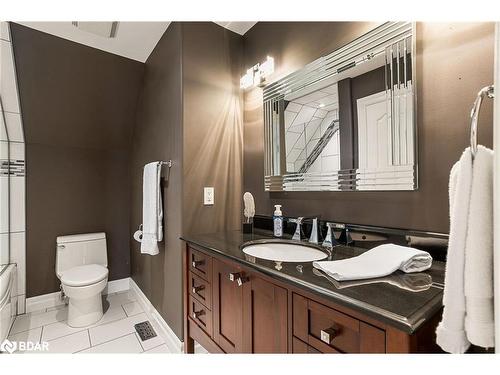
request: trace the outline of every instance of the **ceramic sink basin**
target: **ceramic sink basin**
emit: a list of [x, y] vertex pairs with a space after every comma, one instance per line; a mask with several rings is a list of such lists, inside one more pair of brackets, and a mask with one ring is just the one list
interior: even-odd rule
[[310, 262], [324, 259], [328, 257], [328, 254], [312, 246], [305, 244], [290, 242], [271, 242], [267, 243], [253, 243], [245, 245], [241, 250], [247, 255], [258, 258], [278, 262]]

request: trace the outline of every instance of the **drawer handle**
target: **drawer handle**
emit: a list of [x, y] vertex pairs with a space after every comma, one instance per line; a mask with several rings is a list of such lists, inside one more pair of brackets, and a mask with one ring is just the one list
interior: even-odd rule
[[321, 341], [325, 342], [326, 344], [330, 345], [333, 339], [337, 336], [338, 332], [338, 330], [332, 327], [325, 330], [321, 330]]
[[204, 260], [200, 260], [198, 261], [192, 261], [192, 264], [193, 268], [197, 268], [199, 265], [203, 265], [205, 262]]
[[240, 287], [245, 283], [250, 280], [249, 279], [248, 277], [241, 276], [237, 278], [237, 285]]
[[192, 287], [192, 290], [193, 294], [199, 294], [197, 293], [205, 288], [204, 285], [199, 285], [201, 286]]
[[241, 277], [240, 273], [229, 273], [229, 277], [228, 275], [230, 281], [233, 282], [239, 278]]
[[192, 313], [194, 319], [199, 319], [200, 316], [205, 315], [205, 311], [203, 310], [199, 310], [201, 311], [193, 311], [193, 315]]

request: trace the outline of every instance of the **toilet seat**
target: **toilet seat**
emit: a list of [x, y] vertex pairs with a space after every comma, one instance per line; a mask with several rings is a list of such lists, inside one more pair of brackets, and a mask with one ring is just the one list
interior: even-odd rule
[[107, 278], [108, 274], [108, 269], [102, 265], [94, 264], [89, 264], [87, 265], [79, 266], [71, 268], [63, 272], [61, 276], [61, 281], [63, 285], [74, 287], [80, 287], [87, 286], [98, 283], [103, 280]]

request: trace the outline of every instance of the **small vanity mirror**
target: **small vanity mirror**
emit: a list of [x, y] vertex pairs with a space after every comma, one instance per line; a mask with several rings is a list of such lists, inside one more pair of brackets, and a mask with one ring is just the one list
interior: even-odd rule
[[416, 158], [415, 51], [414, 24], [405, 22], [387, 22], [328, 55], [320, 58], [302, 69], [264, 87], [265, 159], [265, 190], [270, 191], [323, 191], [384, 190], [413, 190], [417, 188]]

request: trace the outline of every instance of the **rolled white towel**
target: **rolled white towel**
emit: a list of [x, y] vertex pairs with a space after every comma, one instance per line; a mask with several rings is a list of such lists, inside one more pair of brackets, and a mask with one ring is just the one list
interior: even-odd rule
[[399, 269], [406, 273], [420, 272], [430, 268], [432, 264], [432, 258], [429, 253], [421, 250], [393, 244], [383, 244], [372, 249], [358, 256], [347, 259], [335, 261], [321, 261], [313, 262], [313, 266], [323, 271], [336, 280], [341, 281], [350, 280], [367, 279], [381, 277], [388, 275]]

